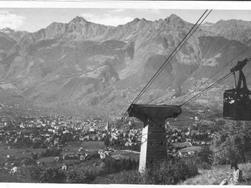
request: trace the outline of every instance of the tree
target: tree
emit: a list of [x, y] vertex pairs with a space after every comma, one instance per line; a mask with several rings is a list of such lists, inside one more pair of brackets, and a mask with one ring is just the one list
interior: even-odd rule
[[49, 183], [64, 183], [66, 179], [66, 176], [64, 172], [58, 169], [54, 168], [49, 168], [42, 172], [42, 173], [40, 177], [40, 182]]
[[213, 153], [209, 146], [207, 145], [203, 147], [201, 151], [197, 154], [199, 164], [200, 164], [202, 168], [211, 168], [211, 166], [213, 162]]
[[228, 164], [234, 162], [246, 162], [246, 157], [247, 153], [251, 150], [250, 148], [251, 140], [251, 129], [249, 123], [245, 122], [237, 122], [236, 124], [231, 126], [216, 137], [214, 141], [214, 146], [216, 151], [214, 154], [214, 163], [217, 164]]

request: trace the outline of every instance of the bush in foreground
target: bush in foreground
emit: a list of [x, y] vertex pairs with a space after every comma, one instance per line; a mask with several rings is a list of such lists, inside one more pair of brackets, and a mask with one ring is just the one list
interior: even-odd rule
[[65, 173], [61, 170], [54, 168], [49, 168], [42, 172], [42, 174], [40, 176], [40, 182], [45, 183], [64, 183], [66, 178], [66, 177]]
[[200, 152], [196, 155], [196, 159], [197, 167], [201, 168], [202, 169], [211, 169], [213, 162], [214, 158], [213, 157], [213, 153], [210, 148], [209, 146], [204, 146]]
[[[160, 164], [152, 169], [148, 171], [143, 175], [139, 174], [136, 170], [124, 171], [123, 171], [119, 173], [106, 176], [105, 181], [104, 179], [105, 183], [118, 184], [169, 184], [176, 184], [186, 179], [194, 176], [198, 174], [198, 170], [196, 166], [193, 162], [189, 161], [181, 160], [168, 160], [170, 161], [165, 161]], [[103, 180], [99, 180], [101, 181], [99, 182], [103, 182]]]
[[124, 170], [130, 170], [137, 169], [138, 165], [138, 161], [133, 160], [129, 159], [126, 159], [116, 160], [110, 157], [106, 157], [108, 158], [104, 159], [104, 164], [105, 164], [104, 168], [104, 172], [108, 174], [113, 173], [114, 173]]
[[91, 183], [95, 178], [96, 177], [95, 174], [90, 171], [69, 171], [66, 176], [67, 176], [66, 178], [66, 182], [69, 183]]
[[62, 151], [62, 149], [54, 148], [47, 148], [45, 151], [41, 152], [40, 157], [46, 157], [55, 156], [59, 156]]
[[153, 184], [176, 184], [181, 181], [183, 181], [188, 178], [192, 177], [198, 174], [198, 170], [196, 166], [192, 161], [179, 159], [181, 160], [171, 160], [162, 162], [161, 164], [155, 167], [151, 171], [147, 172], [146, 183]]

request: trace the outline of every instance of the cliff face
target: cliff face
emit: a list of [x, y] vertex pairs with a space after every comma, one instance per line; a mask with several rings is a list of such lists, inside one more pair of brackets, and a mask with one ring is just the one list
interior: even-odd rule
[[249, 46], [250, 46], [251, 30], [251, 23], [250, 21], [234, 20], [220, 20], [218, 22], [207, 27], [206, 26], [206, 30], [215, 34], [219, 36], [222, 36], [230, 40], [236, 40], [241, 42]]
[[[116, 114], [120, 112], [122, 107], [127, 106], [132, 99], [158, 69], [170, 53], [186, 34], [193, 25], [174, 15], [165, 19], [150, 21], [143, 19], [135, 19], [127, 24], [114, 27], [92, 23], [79, 16], [68, 23], [52, 23], [47, 27], [34, 33], [4, 30], [0, 31], [0, 66], [1, 90], [16, 93], [31, 102], [39, 106], [54, 107], [58, 106], [68, 108], [70, 106], [94, 108], [103, 108]], [[250, 40], [250, 33], [251, 23], [242, 21], [232, 20], [228, 21], [220, 21], [214, 24], [206, 24], [194, 34], [177, 54], [170, 64], [167, 65], [141, 102], [166, 103], [182, 101], [189, 94], [203, 87], [228, 71], [237, 61], [231, 62], [234, 57], [238, 56], [237, 60], [251, 55]], [[226, 86], [233, 85], [233, 80], [229, 80], [217, 86], [219, 90], [208, 94], [207, 100], [221, 102], [222, 89]], [[251, 67], [247, 66], [245, 70], [250, 85], [250, 79]]]

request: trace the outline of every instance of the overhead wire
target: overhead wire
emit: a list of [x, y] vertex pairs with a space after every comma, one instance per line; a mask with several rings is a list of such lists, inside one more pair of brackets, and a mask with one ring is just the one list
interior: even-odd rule
[[[235, 60], [245, 53], [249, 50], [251, 49], [248, 49], [250, 48], [246, 49], [242, 51], [239, 53], [238, 54], [238, 55], [232, 58], [225, 66], [225, 67], [231, 64], [231, 62], [232, 64], [234, 60]], [[207, 81], [210, 80], [212, 80], [218, 73], [219, 75], [219, 71], [215, 71], [217, 72], [211, 76], [211, 77], [207, 79]], [[201, 83], [199, 87], [200, 87], [207, 82], [205, 81], [206, 82]], [[193, 93], [195, 92], [190, 92], [190, 94], [188, 94], [188, 96], [192, 94]]]
[[[216, 71], [216, 73], [210, 77], [205, 81], [199, 84], [201, 85], [196, 88], [202, 88], [200, 87], [207, 83], [208, 81], [213, 79], [219, 72], [220, 71]], [[239, 55], [235, 57], [230, 60], [225, 66], [229, 66], [227, 65], [230, 64], [235, 59], [250, 49], [246, 49], [245, 51], [241, 51], [241, 53], [237, 54]], [[194, 93], [194, 91], [191, 92], [186, 94], [188, 97], [185, 97], [184, 102], [185, 100], [185, 99], [189, 97], [190, 95]], [[224, 46], [219, 49], [219, 51], [220, 51], [226, 48], [228, 44], [225, 44]], [[203, 55], [206, 57], [209, 53], [209, 51], [213, 48], [213, 44], [212, 47], [211, 45], [209, 49], [206, 54], [207, 55]], [[153, 99], [151, 102], [155, 100], [157, 99]]]
[[[152, 83], [163, 70], [163, 69], [172, 59], [177, 53], [184, 44], [198, 28], [201, 24], [211, 12], [212, 10], [209, 11], [209, 13], [207, 9], [198, 20], [189, 31], [182, 40], [176, 47], [164, 62], [159, 68], [155, 74], [152, 77], [141, 91], [136, 97], [133, 101], [132, 104], [137, 102], [138, 100], [144, 93], [149, 87]], [[202, 22], [201, 20], [202, 18]], [[198, 24], [199, 22], [199, 26]]]
[[[208, 90], [217, 83], [218, 83], [226, 79], [232, 74], [233, 74], [235, 78], [235, 73], [233, 72], [231, 72], [229, 73], [222, 78], [214, 82], [207, 87], [202, 90], [197, 94], [181, 104], [181, 106], [182, 106], [192, 100], [198, 96], [199, 96], [204, 92]], [[226, 66], [233, 62], [233, 61], [239, 57], [247, 51], [250, 49], [247, 49], [243, 51], [233, 58], [232, 59], [232, 60], [228, 62]], [[212, 78], [218, 74], [220, 72], [216, 72], [212, 77]]]
[[[239, 53], [238, 54], [238, 55], [234, 57], [225, 65], [224, 64], [225, 67], [229, 65], [235, 60], [245, 53], [249, 50], [251, 49], [248, 48], [244, 50]], [[220, 71], [216, 71], [216, 73], [212, 76], [208, 79], [211, 79], [216, 76], [219, 72]]]
[[231, 76], [232, 72], [229, 73], [223, 77], [214, 82], [207, 87], [205, 88], [201, 91], [190, 98], [178, 106], [182, 106], [186, 104], [195, 98], [199, 96], [205, 92], [206, 91], [210, 89], [216, 84], [226, 79]]
[[199, 27], [209, 15], [212, 11], [207, 9], [208, 10], [205, 10], [203, 14], [202, 14], [198, 20], [189, 31], [182, 40], [177, 46], [171, 53], [168, 57], [159, 68], [157, 71], [151, 78], [143, 88], [140, 92], [134, 99], [131, 104], [132, 104], [136, 103], [139, 99], [149, 87], [152, 83], [163, 70], [163, 69], [172, 59], [177, 53], [184, 44], [192, 35]]

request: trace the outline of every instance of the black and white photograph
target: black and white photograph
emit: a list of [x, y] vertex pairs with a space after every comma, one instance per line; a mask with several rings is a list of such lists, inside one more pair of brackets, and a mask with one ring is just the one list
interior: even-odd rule
[[9, 183], [70, 184], [89, 184], [188, 185], [251, 185], [251, 2], [217, 2], [204, 2], [198, 6], [190, 2], [123, 1], [81, 2], [54, 1], [49, 2], [21, 1], [0, 2], [0, 184]]

